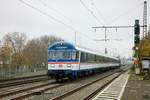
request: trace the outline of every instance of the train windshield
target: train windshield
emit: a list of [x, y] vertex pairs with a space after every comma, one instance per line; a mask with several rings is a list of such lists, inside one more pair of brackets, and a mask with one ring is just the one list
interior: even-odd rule
[[74, 51], [52, 51], [50, 52], [49, 53], [49, 60], [77, 60], [79, 58], [78, 54], [79, 56], [78, 52]]

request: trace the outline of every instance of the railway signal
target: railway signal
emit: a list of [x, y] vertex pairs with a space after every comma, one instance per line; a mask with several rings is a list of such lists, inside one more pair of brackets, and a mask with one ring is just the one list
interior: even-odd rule
[[135, 24], [134, 28], [135, 32], [134, 31], [135, 35], [139, 35], [140, 33], [140, 29], [139, 20], [135, 20]]
[[135, 20], [134, 31], [134, 41], [135, 45], [138, 45], [140, 42], [140, 35], [139, 37], [140, 33], [140, 29], [139, 20]]
[[[140, 26], [139, 24], [139, 20], [135, 20], [135, 22], [134, 26], [105, 26], [95, 27], [91, 27], [94, 28], [96, 30], [98, 28], [104, 28], [106, 32], [106, 29], [113, 28], [117, 29], [120, 28], [133, 28], [134, 30], [134, 44], [135, 44], [134, 48], [139, 48], [140, 38], [140, 27], [148, 27], [146, 25]], [[134, 58], [139, 59], [139, 49], [134, 49], [135, 53], [134, 51]], [[139, 61], [134, 61], [134, 62], [138, 62], [138, 63], [136, 63], [135, 68], [139, 68], [139, 69], [135, 69], [137, 70], [141, 69], [140, 68], [139, 65]], [[136, 55], [136, 56], [135, 57], [135, 55]]]
[[[140, 74], [140, 62], [139, 58], [140, 58], [139, 54], [139, 50], [140, 36], [140, 29], [139, 20], [135, 20], [134, 31], [134, 42], [135, 46], [133, 47], [135, 47], [134, 52], [134, 60], [135, 72], [136, 74]], [[138, 49], [137, 50], [137, 48], [138, 48]]]
[[140, 37], [137, 35], [135, 35], [134, 38], [134, 42], [135, 44], [139, 44], [140, 42]]

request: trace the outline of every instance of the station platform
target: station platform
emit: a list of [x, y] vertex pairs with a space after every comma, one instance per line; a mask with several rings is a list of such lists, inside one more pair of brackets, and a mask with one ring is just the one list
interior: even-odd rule
[[141, 80], [140, 76], [133, 74], [131, 74], [127, 84], [121, 100], [150, 100], [150, 80]]
[[121, 98], [123, 94], [125, 87], [129, 78], [129, 75], [127, 71], [126, 73], [125, 73], [121, 75], [110, 84], [103, 90], [94, 98], [91, 100], [121, 100]]

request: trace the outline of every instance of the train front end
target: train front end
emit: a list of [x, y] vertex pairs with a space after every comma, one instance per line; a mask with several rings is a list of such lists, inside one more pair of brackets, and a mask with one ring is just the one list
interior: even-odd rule
[[57, 80], [61, 80], [65, 78], [72, 78], [76, 77], [77, 71], [78, 69], [79, 71], [79, 53], [76, 49], [75, 46], [69, 43], [65, 42], [59, 42], [55, 43], [48, 48], [48, 72], [47, 74], [52, 77], [56, 79]]

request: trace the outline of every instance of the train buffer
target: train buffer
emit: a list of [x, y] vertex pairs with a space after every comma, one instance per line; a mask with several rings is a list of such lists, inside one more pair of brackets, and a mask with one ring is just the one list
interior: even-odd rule
[[104, 87], [104, 91], [103, 89], [95, 98], [92, 99], [95, 100], [121, 100], [121, 98], [122, 96], [126, 85], [129, 77], [128, 72], [125, 73], [121, 75], [111, 83], [105, 88]]

